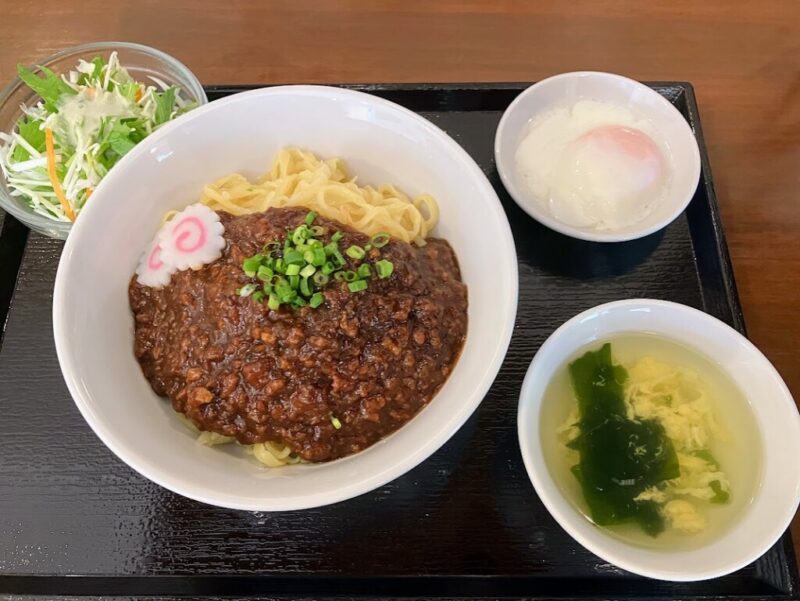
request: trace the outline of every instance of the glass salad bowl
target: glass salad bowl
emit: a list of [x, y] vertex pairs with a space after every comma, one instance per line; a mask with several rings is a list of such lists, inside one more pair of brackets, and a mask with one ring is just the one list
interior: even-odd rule
[[[116, 51], [121, 64], [135, 81], [148, 85], [153, 85], [160, 89], [164, 86], [178, 86], [180, 99], [188, 105], [199, 106], [208, 103], [207, 98], [200, 82], [188, 68], [176, 59], [158, 50], [143, 45], [123, 42], [96, 42], [68, 48], [38, 62], [30, 70], [38, 76], [43, 74], [40, 66], [50, 69], [57, 75], [65, 74], [75, 69], [80, 59], [90, 62], [99, 55], [107, 62], [112, 52]], [[5, 172], [0, 179], [0, 207], [35, 231], [54, 238], [66, 239], [73, 223], [51, 217], [34, 210], [30, 202], [23, 196], [13, 194]], [[40, 102], [40, 96], [24, 83], [19, 77], [15, 77], [0, 93], [0, 139], [0, 152], [8, 151], [9, 137], [23, 113], [22, 106], [30, 107]]]

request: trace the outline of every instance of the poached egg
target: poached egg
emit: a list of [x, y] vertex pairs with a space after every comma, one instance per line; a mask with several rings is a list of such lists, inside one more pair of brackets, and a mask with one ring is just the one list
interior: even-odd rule
[[528, 190], [538, 202], [542, 203], [554, 218], [570, 226], [600, 230], [617, 229], [632, 225], [645, 218], [667, 193], [671, 177], [672, 163], [668, 147], [662, 142], [659, 133], [650, 122], [626, 107], [593, 100], [580, 100], [573, 103], [554, 107], [531, 120], [516, 153], [517, 172]]

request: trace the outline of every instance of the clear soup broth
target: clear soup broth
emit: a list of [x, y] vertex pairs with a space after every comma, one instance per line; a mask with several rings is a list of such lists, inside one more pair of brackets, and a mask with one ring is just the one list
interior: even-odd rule
[[[637, 522], [602, 526], [605, 530], [628, 543], [650, 548], [677, 550], [697, 548], [717, 538], [729, 528], [751, 502], [760, 483], [762, 451], [760, 432], [746, 398], [730, 378], [709, 358], [676, 342], [659, 336], [637, 333], [595, 342], [577, 351], [559, 369], [548, 386], [541, 409], [540, 438], [545, 460], [556, 483], [562, 492], [587, 519], [593, 520], [580, 483], [571, 470], [581, 456], [565, 444], [565, 425], [574, 420], [578, 406], [569, 371], [569, 364], [590, 351], [598, 350], [607, 342], [611, 344], [612, 362], [629, 369], [645, 357], [696, 374], [710, 402], [712, 415], [718, 426], [717, 434], [706, 447], [729, 481], [727, 502], [718, 502], [687, 497], [706, 525], [701, 531], [689, 532], [676, 528], [663, 512], [665, 529], [655, 536], [647, 534]], [[626, 394], [635, 379], [630, 376], [625, 385]]]

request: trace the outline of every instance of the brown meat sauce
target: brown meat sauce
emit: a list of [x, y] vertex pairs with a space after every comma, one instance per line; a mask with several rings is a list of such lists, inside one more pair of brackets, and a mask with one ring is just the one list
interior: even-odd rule
[[[135, 323], [135, 355], [155, 393], [166, 397], [200, 429], [230, 436], [245, 444], [269, 441], [284, 443], [307, 461], [327, 461], [360, 451], [403, 425], [428, 403], [448, 377], [462, 349], [467, 327], [467, 290], [461, 279], [456, 257], [446, 240], [431, 239], [421, 248], [393, 240], [381, 250], [371, 250], [370, 262], [382, 257], [394, 262], [394, 275], [384, 280], [370, 278], [368, 290], [351, 294], [344, 283], [332, 283], [324, 289], [326, 299], [322, 307], [294, 310], [284, 307], [277, 311], [236, 294], [236, 289], [251, 281], [242, 271], [242, 261], [304, 221], [307, 210], [286, 208], [238, 217], [220, 212], [227, 244], [221, 259], [197, 271], [176, 272], [169, 285], [159, 290], [142, 286], [133, 278], [128, 292]], [[337, 223], [318, 218], [314, 223], [328, 228], [329, 234], [339, 229], [344, 235], [339, 248], [366, 244], [369, 238]], [[332, 415], [341, 422], [341, 429], [334, 428]]]

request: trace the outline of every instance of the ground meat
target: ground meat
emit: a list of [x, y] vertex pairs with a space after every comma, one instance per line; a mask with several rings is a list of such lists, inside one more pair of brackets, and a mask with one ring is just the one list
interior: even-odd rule
[[[135, 324], [135, 355], [155, 393], [166, 397], [200, 429], [230, 436], [245, 444], [269, 441], [284, 443], [309, 462], [327, 461], [360, 451], [403, 425], [428, 403], [447, 378], [457, 360], [465, 338], [467, 323], [467, 295], [453, 251], [445, 240], [431, 239], [421, 248], [393, 240], [379, 252], [394, 264], [394, 275], [384, 280], [372, 278], [366, 291], [351, 294], [344, 283], [332, 283], [325, 288], [325, 303], [317, 309], [283, 307], [276, 311], [236, 294], [236, 289], [251, 281], [242, 271], [242, 260], [258, 252], [267, 242], [284, 239], [286, 232], [302, 223], [308, 211], [288, 208], [237, 217], [221, 212], [227, 244], [221, 259], [199, 270], [174, 273], [170, 284], [159, 290], [142, 286], [133, 277], [128, 291]], [[324, 241], [337, 229], [345, 233], [339, 248], [367, 244], [367, 237], [337, 223], [318, 218], [315, 223], [329, 229]]]

